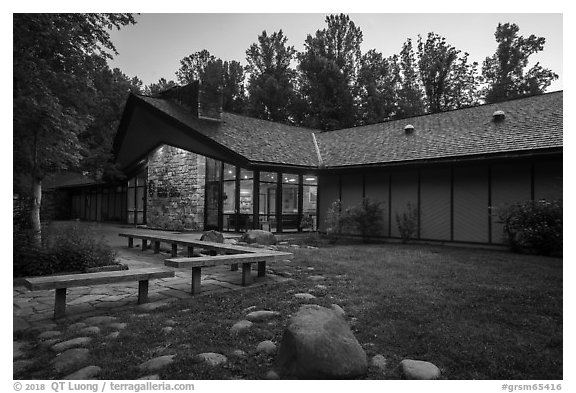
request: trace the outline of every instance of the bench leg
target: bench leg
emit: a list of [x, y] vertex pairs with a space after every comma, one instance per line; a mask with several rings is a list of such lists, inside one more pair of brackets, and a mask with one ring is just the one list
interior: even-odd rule
[[192, 270], [191, 292], [194, 296], [194, 294], [199, 294], [200, 292], [201, 272], [201, 267], [193, 267]]
[[149, 281], [147, 280], [141, 280], [140, 282], [139, 280], [138, 300], [138, 304], [143, 304], [148, 302], [148, 287]]
[[154, 244], [154, 253], [157, 254], [160, 252], [160, 241], [155, 241]]
[[54, 315], [54, 319], [58, 319], [63, 317], [65, 316], [66, 300], [66, 293], [67, 289], [65, 288], [57, 288], [55, 291], [55, 300]]
[[142, 248], [141, 246], [142, 251], [144, 251], [148, 248], [147, 241], [146, 239], [142, 239]]
[[265, 277], [266, 269], [266, 261], [260, 261], [262, 262], [258, 262], [258, 272], [257, 276], [260, 277]]
[[238, 271], [238, 265], [236, 262], [235, 264], [231, 264], [231, 271]]
[[187, 249], [187, 256], [189, 257], [193, 257], [193, 251], [194, 247], [192, 246], [188, 246]]
[[171, 248], [171, 256], [173, 257], [177, 257], [177, 245], [176, 243], [172, 243]]
[[134, 239], [130, 237], [128, 239], [128, 246], [129, 248], [133, 248], [134, 246]]
[[242, 286], [246, 286], [250, 284], [252, 280], [251, 273], [251, 263], [243, 263], [242, 266]]

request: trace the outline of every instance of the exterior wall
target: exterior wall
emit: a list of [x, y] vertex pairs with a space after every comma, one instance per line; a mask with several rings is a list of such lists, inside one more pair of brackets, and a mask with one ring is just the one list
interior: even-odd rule
[[150, 227], [174, 230], [188, 229], [193, 230], [202, 230], [204, 225], [205, 167], [206, 157], [177, 148], [165, 145], [159, 148], [149, 155], [148, 162], [148, 173], [146, 219], [146, 224]]
[[513, 161], [478, 164], [457, 164], [406, 169], [384, 169], [367, 173], [320, 176], [319, 209], [321, 224], [320, 230], [325, 230], [324, 220], [329, 207], [341, 194], [343, 209], [360, 203], [363, 196], [382, 203], [385, 230], [384, 237], [399, 238], [399, 233], [395, 215], [405, 211], [408, 202], [418, 209], [419, 232], [417, 238], [424, 240], [447, 241], [502, 245], [505, 241], [499, 217], [499, 211], [511, 204], [533, 200], [562, 198], [562, 159], [558, 158], [553, 160], [531, 161]]

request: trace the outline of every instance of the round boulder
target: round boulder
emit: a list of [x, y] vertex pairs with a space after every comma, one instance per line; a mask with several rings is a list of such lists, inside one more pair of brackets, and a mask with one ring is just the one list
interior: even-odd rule
[[278, 356], [278, 364], [288, 374], [299, 378], [322, 379], [348, 379], [361, 376], [366, 373], [368, 365], [366, 354], [343, 318], [330, 309], [315, 305], [305, 305], [290, 319], [289, 324], [283, 335]]
[[212, 242], [217, 243], [224, 243], [224, 238], [223, 234], [219, 232], [214, 230], [210, 230], [203, 233], [200, 239], [202, 241]]
[[406, 379], [413, 380], [434, 380], [439, 378], [441, 373], [438, 367], [433, 364], [429, 362], [409, 359], [404, 359], [400, 364], [400, 369], [402, 374]]
[[270, 245], [274, 245], [278, 242], [274, 234], [270, 232], [262, 230], [250, 230], [243, 234], [239, 241], [244, 242], [250, 244]]

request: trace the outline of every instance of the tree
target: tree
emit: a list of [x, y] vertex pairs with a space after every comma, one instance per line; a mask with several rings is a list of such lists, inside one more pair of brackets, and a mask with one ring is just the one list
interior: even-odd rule
[[402, 118], [425, 114], [424, 95], [417, 69], [417, 63], [416, 56], [413, 49], [412, 42], [409, 38], [403, 45], [400, 55], [394, 55], [390, 60], [390, 64], [394, 77], [396, 94], [397, 98], [396, 103], [395, 118]]
[[160, 78], [157, 83], [153, 83], [144, 87], [143, 92], [143, 94], [147, 95], [152, 96], [158, 93], [169, 89], [177, 86], [177, 83], [172, 80], [168, 81], [164, 78]]
[[548, 69], [542, 67], [537, 63], [525, 73], [524, 71], [528, 64], [530, 55], [544, 50], [545, 38], [531, 35], [527, 38], [518, 35], [519, 27], [515, 24], [507, 23], [503, 24], [499, 23], [495, 33], [495, 38], [498, 44], [495, 54], [485, 59], [483, 63], [482, 72], [483, 80], [487, 85], [484, 91], [485, 100], [490, 103], [511, 99], [526, 95], [531, 95], [543, 93], [553, 80], [557, 79], [558, 75]]
[[477, 63], [468, 64], [468, 52], [460, 56], [461, 51], [448, 44], [445, 38], [433, 33], [429, 33], [425, 42], [420, 35], [418, 41], [418, 66], [427, 101], [428, 111], [432, 113], [469, 106], [477, 103], [476, 72]]
[[392, 117], [395, 113], [397, 98], [395, 89], [396, 77], [394, 74], [394, 68], [388, 59], [383, 58], [382, 54], [373, 49], [367, 52], [362, 58], [358, 78], [358, 82], [360, 93], [360, 115], [362, 124], [371, 124], [381, 122]]
[[258, 37], [258, 44], [254, 43], [246, 52], [247, 70], [250, 75], [247, 85], [249, 114], [267, 120], [281, 122], [288, 122], [290, 114], [289, 110], [294, 100], [294, 85], [295, 71], [289, 67], [295, 57], [296, 51], [293, 46], [287, 46], [287, 38], [281, 30], [269, 36], [265, 30]]
[[177, 79], [180, 84], [188, 84], [198, 80], [206, 85], [217, 86], [223, 97], [223, 110], [238, 113], [242, 113], [244, 109], [245, 94], [243, 85], [244, 81], [244, 73], [243, 68], [238, 61], [223, 61], [210, 54], [206, 49], [188, 56], [181, 60], [181, 67], [176, 73]]
[[131, 14], [13, 14], [13, 59], [14, 177], [24, 176], [31, 180], [31, 220], [34, 244], [41, 245], [40, 208], [41, 204], [42, 180], [46, 174], [78, 166], [82, 155], [82, 147], [79, 136], [93, 121], [90, 111], [96, 91], [93, 78], [93, 71], [98, 68], [99, 60], [110, 58], [116, 51], [110, 39], [109, 29], [121, 27], [135, 22]]
[[306, 112], [301, 116], [304, 120], [305, 125], [326, 130], [349, 127], [355, 124], [357, 115], [355, 106], [357, 94], [357, 78], [361, 57], [360, 45], [362, 41], [362, 32], [350, 19], [346, 14], [326, 16], [327, 28], [317, 31], [315, 36], [308, 35], [305, 44], [305, 51], [298, 55], [299, 63], [298, 69], [300, 73], [299, 92], [306, 104], [305, 108]]

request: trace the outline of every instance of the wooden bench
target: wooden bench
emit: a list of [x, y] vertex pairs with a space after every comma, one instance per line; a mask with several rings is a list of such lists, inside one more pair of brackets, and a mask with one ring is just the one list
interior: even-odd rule
[[200, 293], [201, 271], [203, 267], [209, 267], [225, 265], [235, 265], [242, 264], [242, 285], [245, 286], [251, 284], [251, 267], [253, 263], [258, 263], [258, 277], [265, 277], [266, 263], [279, 260], [291, 259], [293, 254], [284, 252], [272, 251], [264, 251], [260, 250], [260, 252], [255, 252], [243, 254], [225, 255], [209, 256], [205, 257], [177, 258], [166, 259], [164, 265], [175, 268], [192, 267], [191, 293], [196, 294]]
[[172, 258], [177, 257], [177, 246], [182, 245], [187, 246], [187, 256], [192, 257], [195, 246], [203, 249], [212, 250], [229, 254], [252, 253], [260, 251], [260, 250], [254, 248], [238, 246], [229, 244], [210, 242], [187, 238], [186, 235], [169, 235], [155, 234], [133, 233], [124, 232], [119, 234], [119, 236], [128, 238], [128, 247], [133, 248], [134, 244], [133, 239], [142, 239], [142, 251], [146, 251], [148, 241], [154, 243], [154, 253], [159, 253], [160, 249], [160, 243], [163, 242], [171, 244], [171, 254]]
[[65, 316], [66, 302], [66, 288], [107, 284], [129, 281], [139, 281], [138, 300], [138, 304], [148, 303], [148, 283], [150, 279], [169, 278], [175, 276], [175, 272], [162, 269], [163, 268], [144, 268], [140, 269], [91, 273], [50, 276], [37, 277], [27, 278], [23, 280], [25, 286], [31, 291], [55, 289], [55, 298], [54, 319], [60, 318]]

